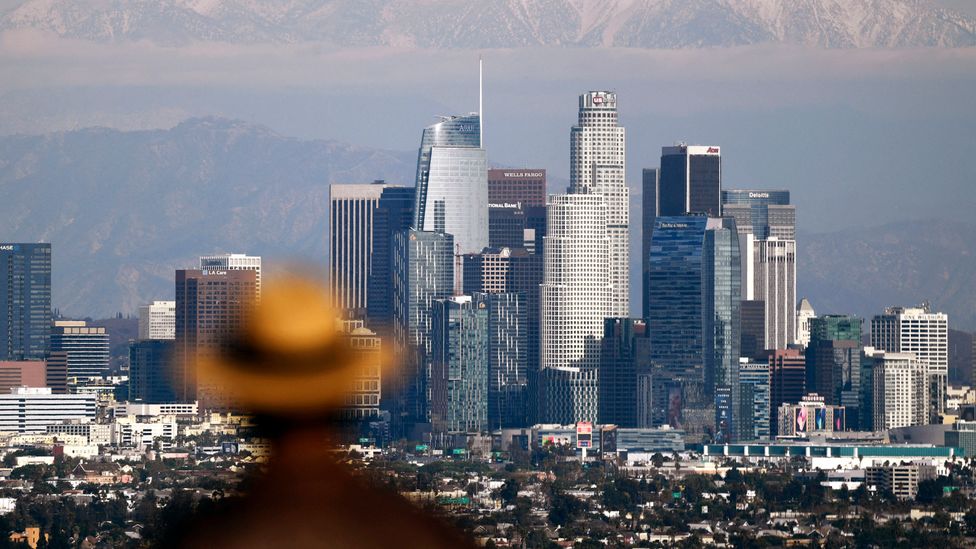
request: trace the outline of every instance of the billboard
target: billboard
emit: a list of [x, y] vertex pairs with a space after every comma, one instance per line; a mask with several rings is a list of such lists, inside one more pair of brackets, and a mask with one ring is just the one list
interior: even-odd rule
[[682, 400], [682, 393], [680, 385], [671, 385], [668, 390], [668, 396], [667, 421], [670, 426], [674, 428], [680, 428], [682, 421], [682, 409], [683, 405]]
[[716, 429], [715, 438], [716, 442], [721, 443], [730, 441], [730, 430], [732, 422], [732, 406], [731, 391], [725, 387], [721, 387], [716, 390], [715, 401], [715, 408], [716, 416], [715, 421]]
[[808, 410], [804, 407], [798, 407], [795, 411], [794, 430], [795, 434], [805, 434], [808, 426]]
[[845, 409], [841, 408], [838, 408], [833, 410], [833, 431], [843, 431], [846, 429], [845, 422]]
[[824, 430], [828, 427], [826, 421], [827, 416], [826, 412], [827, 412], [826, 408], [817, 408], [815, 411], [815, 430], [819, 431]]
[[577, 442], [577, 448], [592, 448], [592, 433], [593, 427], [591, 422], [578, 422], [576, 426]]
[[617, 427], [615, 426], [606, 426], [601, 429], [601, 444], [600, 448], [602, 453], [606, 456], [611, 456], [616, 454], [617, 450]]

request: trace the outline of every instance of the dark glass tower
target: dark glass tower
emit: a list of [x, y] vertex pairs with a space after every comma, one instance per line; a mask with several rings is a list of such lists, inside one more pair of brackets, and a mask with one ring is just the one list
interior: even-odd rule
[[824, 398], [826, 404], [846, 406], [846, 424], [851, 427], [859, 428], [861, 416], [861, 341], [863, 320], [857, 317], [842, 315], [825, 315], [810, 320], [811, 338], [805, 352], [806, 360], [806, 384], [809, 392], [815, 392]]
[[142, 401], [146, 403], [167, 403], [176, 402], [176, 397], [173, 385], [172, 372], [173, 354], [175, 349], [174, 340], [149, 340], [132, 341], [129, 348], [130, 365], [129, 384], [129, 401]]
[[613, 424], [626, 428], [640, 427], [639, 420], [640, 389], [639, 376], [649, 371], [649, 350], [645, 323], [641, 319], [619, 318], [607, 318], [605, 322], [604, 335], [602, 340], [599, 389], [599, 417], [602, 424]]
[[738, 439], [736, 416], [739, 410], [738, 367], [740, 339], [740, 267], [734, 220], [696, 215], [684, 216], [663, 216], [656, 219], [649, 255], [647, 328], [650, 341], [650, 359], [654, 368], [655, 422], [684, 427], [690, 435], [704, 434], [715, 427], [716, 396], [721, 393], [723, 409], [727, 412], [727, 430], [714, 434], [730, 440]]
[[25, 360], [44, 359], [50, 349], [51, 311], [51, 245], [47, 243], [0, 243], [0, 279], [4, 283], [0, 290], [0, 360]]
[[641, 217], [642, 239], [641, 255], [642, 273], [642, 317], [646, 319], [648, 312], [647, 294], [648, 296], [647, 278], [649, 267], [649, 253], [655, 219], [659, 214], [659, 170], [655, 168], [644, 168], [642, 174], [642, 206]]
[[367, 283], [367, 318], [369, 328], [386, 337], [392, 332], [393, 318], [393, 288], [391, 281], [394, 275], [393, 268], [393, 240], [396, 233], [408, 229], [412, 223], [415, 198], [415, 188], [409, 187], [385, 186], [383, 190], [374, 213], [373, 226], [372, 250], [369, 279]]
[[684, 215], [686, 213], [702, 213], [712, 216], [722, 216], [721, 199], [721, 161], [720, 148], [716, 146], [697, 146], [680, 145], [672, 147], [663, 147], [661, 160], [659, 180], [659, 215], [666, 216]]

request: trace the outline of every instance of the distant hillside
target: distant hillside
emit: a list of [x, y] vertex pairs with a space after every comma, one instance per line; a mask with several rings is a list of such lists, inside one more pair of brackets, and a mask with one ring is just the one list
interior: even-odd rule
[[290, 0], [286, 2], [260, 2], [253, 0], [183, 0], [79, 2], [75, 0], [11, 0], [5, 11], [0, 3], [0, 29], [40, 29], [67, 37], [106, 42], [145, 41], [178, 46], [194, 42], [269, 43], [321, 42], [342, 47], [389, 46], [448, 48], [504, 48], [534, 46], [608, 46], [650, 48], [691, 48], [769, 43], [782, 43], [831, 48], [866, 47], [964, 47], [976, 45], [976, 20], [960, 13], [939, 8], [927, 0], [535, 0], [428, 0]]
[[38, 136], [0, 136], [0, 241], [45, 241], [53, 243], [54, 277], [54, 306], [69, 316], [112, 317], [116, 312], [135, 313], [138, 305], [154, 298], [172, 298], [174, 269], [194, 267], [199, 254], [236, 251], [282, 258], [294, 256], [325, 264], [328, 188], [332, 182], [412, 181], [415, 154], [390, 152], [319, 140], [306, 141], [281, 136], [263, 127], [217, 118], [191, 119], [169, 130], [126, 132], [98, 128]]
[[949, 314], [951, 328], [969, 331], [976, 329], [976, 225], [933, 220], [929, 221], [901, 222], [878, 227], [799, 237], [798, 293], [809, 298], [818, 313], [854, 313], [866, 317], [881, 312], [886, 305], [914, 305], [927, 300], [934, 309]]

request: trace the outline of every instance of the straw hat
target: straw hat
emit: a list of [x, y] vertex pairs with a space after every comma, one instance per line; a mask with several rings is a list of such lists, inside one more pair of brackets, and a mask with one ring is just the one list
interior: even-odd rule
[[263, 290], [261, 303], [251, 313], [241, 334], [215, 356], [201, 357], [198, 362], [198, 377], [201, 382], [225, 389], [226, 395], [249, 411], [276, 414], [307, 414], [323, 413], [340, 405], [361, 367], [358, 358], [339, 332], [337, 321], [340, 313], [333, 308], [326, 289], [304, 278], [288, 278], [269, 282]]

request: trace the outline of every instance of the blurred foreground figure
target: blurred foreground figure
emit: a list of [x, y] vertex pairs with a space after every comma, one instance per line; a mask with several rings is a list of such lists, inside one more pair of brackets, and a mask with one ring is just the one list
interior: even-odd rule
[[215, 516], [196, 516], [187, 531], [172, 533], [166, 544], [184, 547], [366, 547], [468, 547], [468, 543], [449, 526], [417, 509], [397, 495], [369, 487], [334, 460], [338, 456], [328, 450], [331, 414], [342, 402], [343, 392], [359, 367], [350, 351], [343, 345], [336, 329], [337, 312], [331, 308], [326, 291], [305, 279], [290, 279], [269, 283], [246, 331], [222, 357], [200, 364], [200, 378], [225, 388], [248, 410], [258, 415], [274, 447], [267, 474], [260, 477], [241, 504]]

